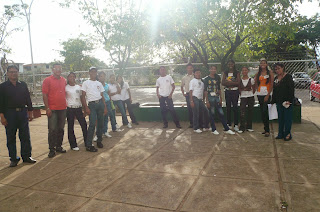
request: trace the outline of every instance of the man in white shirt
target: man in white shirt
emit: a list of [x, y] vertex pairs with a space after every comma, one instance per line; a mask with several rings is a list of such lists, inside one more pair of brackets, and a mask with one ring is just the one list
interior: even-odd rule
[[103, 94], [104, 90], [103, 86], [97, 79], [97, 68], [92, 66], [89, 70], [90, 79], [85, 81], [82, 85], [82, 96], [81, 96], [83, 107], [85, 108], [85, 112], [89, 115], [89, 122], [88, 135], [86, 144], [86, 150], [92, 152], [97, 152], [97, 150], [92, 144], [96, 122], [97, 120], [97, 138], [98, 136], [97, 145], [98, 148], [103, 148], [102, 139], [102, 132], [104, 116], [107, 114], [107, 111]]
[[189, 91], [189, 85], [191, 80], [194, 79], [193, 71], [194, 69], [193, 65], [190, 63], [189, 63], [186, 68], [187, 72], [187, 76], [186, 74], [181, 80], [181, 91], [183, 95], [184, 97], [185, 95], [188, 110], [189, 116], [189, 120], [190, 124], [189, 128], [193, 128], [193, 116], [192, 109], [190, 104]]
[[167, 128], [168, 126], [168, 122], [166, 116], [168, 110], [169, 110], [172, 116], [173, 120], [176, 125], [177, 128], [181, 128], [179, 121], [179, 120], [175, 111], [174, 108], [172, 97], [175, 87], [174, 81], [173, 80], [171, 76], [167, 75], [166, 76], [166, 71], [165, 67], [161, 66], [159, 71], [161, 76], [157, 79], [156, 84], [156, 92], [159, 99], [162, 118], [163, 120], [163, 128]]
[[204, 103], [204, 84], [201, 79], [201, 70], [199, 69], [195, 69], [194, 74], [195, 78], [190, 81], [189, 87], [190, 91], [189, 92], [190, 100], [190, 104], [192, 108], [193, 112], [193, 126], [194, 132], [198, 133], [202, 132], [199, 125], [199, 117], [202, 116], [202, 120], [204, 120], [204, 115], [209, 113]]

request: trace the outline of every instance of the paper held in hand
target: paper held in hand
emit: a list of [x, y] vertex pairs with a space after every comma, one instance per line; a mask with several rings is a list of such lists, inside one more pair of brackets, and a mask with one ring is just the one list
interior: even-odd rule
[[268, 104], [268, 110], [269, 116], [269, 120], [273, 120], [278, 119], [278, 114], [276, 104]]

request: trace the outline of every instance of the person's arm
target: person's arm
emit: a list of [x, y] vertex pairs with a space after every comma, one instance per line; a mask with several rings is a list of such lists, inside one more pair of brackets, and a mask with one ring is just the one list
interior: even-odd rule
[[45, 93], [43, 93], [43, 100], [45, 107], [46, 111], [46, 115], [49, 117], [51, 117], [52, 113], [52, 112], [49, 106], [48, 101], [48, 95]]
[[184, 79], [185, 78], [182, 78], [181, 83], [181, 91], [184, 97], [185, 96], [186, 96], [184, 89], [185, 84]]
[[227, 82], [229, 86], [238, 87], [239, 87], [240, 80], [241, 80], [239, 71], [237, 74], [237, 80], [235, 81], [229, 81], [231, 82], [227, 81]]
[[132, 98], [130, 88], [128, 88], [127, 91], [129, 95], [129, 98], [131, 104], [132, 102]]
[[258, 79], [259, 81], [258, 77], [258, 73], [257, 73], [254, 78], [254, 83], [255, 81], [254, 85], [255, 83], [255, 90], [258, 90]]
[[256, 83], [254, 79], [251, 79], [252, 84], [252, 88], [253, 94], [255, 93], [256, 89], [256, 84], [255, 86]]
[[[116, 92], [112, 92], [111, 94], [110, 90], [110, 86], [109, 85], [109, 89], [108, 93], [110, 97], [115, 95], [118, 94], [118, 85], [117, 87], [117, 91]], [[120, 90], [120, 92], [121, 92], [121, 91]]]
[[267, 95], [265, 96], [264, 101], [265, 102], [267, 102], [269, 98], [271, 93], [272, 93], [273, 89], [274, 80], [274, 76], [272, 72], [270, 72], [269, 76], [270, 80], [269, 78], [270, 82], [269, 80], [270, 84], [270, 88]]
[[172, 90], [169, 96], [168, 96], [171, 100], [172, 98], [172, 96], [175, 89], [175, 84], [173, 83], [170, 85], [172, 86]]
[[8, 122], [7, 124], [7, 121], [4, 116], [5, 108], [5, 101], [4, 97], [5, 97], [4, 93], [4, 89], [2, 85], [0, 85], [0, 116], [2, 125], [7, 126]]
[[116, 85], [117, 91], [116, 95], [117, 94], [121, 94], [121, 89], [119, 85], [119, 84]]
[[159, 87], [157, 85], [156, 89], [156, 93], [158, 98], [160, 99], [161, 97], [159, 93]]
[[101, 94], [101, 95], [104, 106], [104, 117], [108, 112], [105, 100], [105, 99], [102, 91]]
[[31, 99], [30, 94], [30, 93], [26, 84], [25, 85], [26, 93], [27, 97], [27, 101], [26, 103], [28, 110], [28, 117], [29, 121], [32, 121], [33, 119], [33, 108]]
[[87, 104], [86, 99], [86, 93], [83, 89], [82, 92], [82, 94], [80, 98], [81, 98], [81, 102], [85, 112], [85, 115], [90, 115], [90, 110]]
[[189, 90], [189, 94], [190, 104], [191, 108], [194, 108], [194, 105], [193, 97], [192, 93], [193, 95], [193, 90]]
[[227, 74], [223, 73], [222, 80], [222, 82], [221, 82], [223, 86], [227, 86], [228, 84], [226, 79], [226, 75]]
[[204, 92], [204, 96], [205, 98], [204, 97], [206, 104], [207, 108], [210, 108], [210, 103], [208, 99], [208, 91], [205, 90]]
[[295, 100], [294, 89], [294, 84], [292, 76], [288, 76], [288, 79], [286, 83], [288, 84], [287, 86], [288, 88], [288, 92], [287, 101], [291, 103], [292, 105], [293, 103], [294, 98]]

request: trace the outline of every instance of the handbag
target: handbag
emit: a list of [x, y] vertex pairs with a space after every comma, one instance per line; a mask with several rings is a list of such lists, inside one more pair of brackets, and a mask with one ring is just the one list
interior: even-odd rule
[[278, 119], [278, 115], [277, 108], [276, 104], [268, 104], [268, 108], [269, 120], [273, 120]]

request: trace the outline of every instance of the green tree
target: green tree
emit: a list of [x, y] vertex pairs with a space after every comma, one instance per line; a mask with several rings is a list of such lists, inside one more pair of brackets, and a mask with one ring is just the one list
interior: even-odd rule
[[289, 27], [291, 23], [297, 15], [293, 6], [296, 0], [286, 0], [276, 1], [272, 0], [262, 1], [245, 0], [227, 1], [217, 0], [213, 1], [209, 0], [200, 0], [196, 1], [188, 0], [176, 0], [166, 7], [160, 12], [159, 25], [159, 39], [166, 45], [174, 49], [177, 43], [187, 45], [192, 49], [189, 53], [189, 55], [197, 54], [198, 58], [204, 66], [208, 68], [208, 63], [219, 61], [223, 66], [227, 60], [236, 56], [244, 56], [236, 53], [238, 49], [244, 50], [248, 59], [252, 53], [248, 47], [250, 43], [256, 44], [266, 37], [272, 37], [272, 30], [268, 27], [276, 24]]
[[89, 24], [95, 28], [96, 34], [100, 42], [108, 53], [112, 63], [118, 68], [120, 73], [123, 73], [128, 64], [130, 59], [136, 57], [141, 59], [141, 52], [148, 50], [148, 43], [146, 39], [146, 30], [147, 24], [141, 11], [141, 2], [130, 0], [113, 0], [107, 1], [85, 0], [68, 0], [60, 4], [62, 7], [70, 7], [75, 3], [82, 13], [84, 18]]
[[101, 61], [91, 56], [90, 55], [90, 54], [94, 48], [94, 43], [88, 38], [78, 37], [80, 38], [71, 38], [61, 43], [63, 50], [59, 52], [61, 56], [64, 57], [64, 68], [67, 70], [75, 72], [76, 71], [83, 71], [87, 70], [92, 66], [96, 66], [102, 68], [106, 67], [106, 64], [105, 64]]

